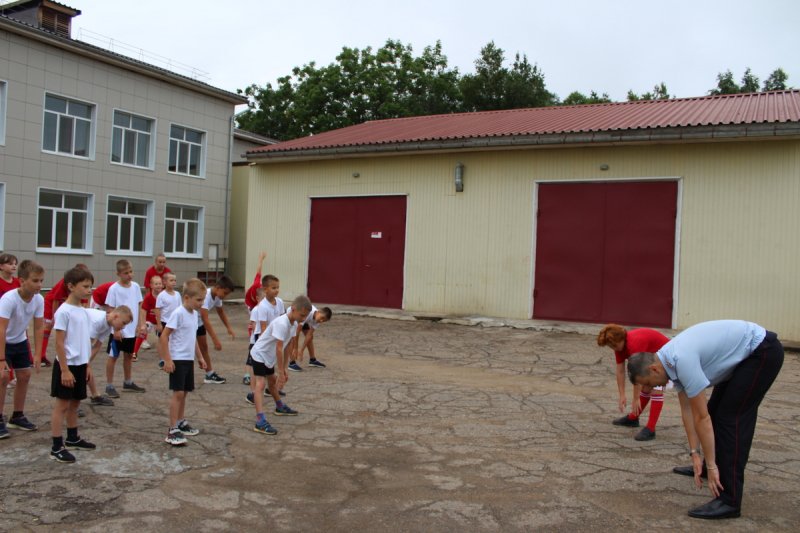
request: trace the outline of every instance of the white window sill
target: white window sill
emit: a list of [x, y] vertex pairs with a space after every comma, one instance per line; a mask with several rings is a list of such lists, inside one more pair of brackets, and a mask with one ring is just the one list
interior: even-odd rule
[[124, 167], [133, 169], [142, 170], [153, 172], [155, 171], [154, 166], [148, 166], [150, 167], [127, 164], [126, 163], [110, 161], [111, 165]]
[[41, 248], [37, 247], [35, 250], [36, 253], [48, 254], [63, 255], [84, 255], [89, 256], [93, 255], [92, 250], [78, 249], [67, 249], [61, 248], [57, 249], [51, 248]]
[[119, 251], [105, 250], [104, 253], [108, 256], [119, 256], [142, 257], [151, 257], [152, 253], [148, 251], [139, 252], [127, 251]]

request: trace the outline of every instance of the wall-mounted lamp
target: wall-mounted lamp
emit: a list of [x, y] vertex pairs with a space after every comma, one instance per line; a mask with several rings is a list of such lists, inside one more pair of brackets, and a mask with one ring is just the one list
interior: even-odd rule
[[599, 168], [600, 168], [601, 171], [606, 171], [610, 169], [609, 165], [604, 163], [605, 164], [601, 164]]
[[353, 178], [358, 178], [360, 177], [360, 173], [358, 172], [353, 172], [352, 175]]
[[460, 162], [456, 165], [454, 174], [455, 180], [455, 188], [456, 192], [463, 192], [464, 188], [463, 179], [464, 169], [464, 165]]

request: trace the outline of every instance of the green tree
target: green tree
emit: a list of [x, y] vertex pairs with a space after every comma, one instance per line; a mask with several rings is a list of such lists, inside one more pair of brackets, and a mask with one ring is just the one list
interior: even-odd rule
[[763, 91], [787, 90], [787, 85], [788, 75], [780, 68], [775, 69], [765, 81], [763, 87]]
[[731, 71], [727, 70], [726, 72], [717, 74], [717, 87], [709, 91], [710, 95], [736, 94], [741, 92], [741, 89], [734, 79]]
[[561, 105], [576, 105], [593, 104], [610, 103], [611, 99], [607, 93], [603, 93], [602, 95], [598, 95], [596, 91], [592, 90], [588, 96], [578, 91], [574, 91], [567, 96], [561, 103]]
[[405, 45], [398, 41], [388, 40], [383, 47], [374, 52], [370, 46], [362, 50], [344, 47], [334, 63], [321, 67], [312, 62], [302, 67], [295, 67], [290, 75], [278, 79], [276, 85], [268, 84], [263, 87], [254, 85], [239, 91], [249, 98], [248, 110], [236, 117], [239, 127], [283, 140], [299, 137], [343, 127], [371, 120], [457, 111], [461, 109], [461, 98], [458, 84], [459, 78], [458, 69], [449, 69], [440, 42], [425, 48], [421, 56], [415, 57], [411, 45]]
[[544, 76], [536, 65], [531, 65], [526, 56], [517, 54], [510, 70], [503, 65], [505, 58], [504, 50], [498, 47], [491, 41], [481, 49], [480, 56], [475, 62], [475, 73], [464, 75], [461, 79], [460, 86], [463, 99], [463, 108], [467, 111], [479, 111], [536, 107], [554, 105], [557, 100], [553, 94], [546, 90]]
[[628, 91], [627, 96], [627, 101], [652, 100], [658, 100], [671, 99], [672, 97], [669, 93], [664, 81], [654, 86], [652, 92], [646, 92], [640, 95], [638, 95], [631, 90]]
[[753, 93], [759, 91], [760, 81], [757, 76], [754, 75], [749, 67], [746, 69], [741, 81], [740, 88], [740, 92], [745, 93]]

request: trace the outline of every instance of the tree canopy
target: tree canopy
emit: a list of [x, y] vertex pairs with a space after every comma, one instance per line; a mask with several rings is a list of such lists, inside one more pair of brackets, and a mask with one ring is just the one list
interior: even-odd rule
[[[473, 73], [462, 74], [449, 66], [440, 41], [416, 55], [410, 44], [388, 39], [378, 50], [343, 47], [332, 63], [320, 67], [314, 62], [292, 69], [291, 73], [263, 86], [253, 84], [238, 92], [248, 97], [248, 109], [237, 116], [238, 127], [280, 140], [292, 139], [374, 120], [425, 115], [549, 106], [608, 103], [612, 101], [607, 93], [591, 90], [588, 95], [575, 90], [562, 100], [547, 89], [544, 74], [536, 64], [529, 61], [526, 54], [515, 53], [513, 61], [508, 64], [505, 51], [492, 41], [481, 48]], [[759, 78], [748, 68], [738, 84], [730, 70], [717, 74], [717, 86], [708, 94], [732, 94], [759, 91]], [[631, 90], [627, 93], [627, 101], [671, 99], [666, 84], [662, 81], [654, 86], [652, 91], [638, 94]], [[788, 77], [779, 67], [764, 80], [762, 90], [786, 90]]]

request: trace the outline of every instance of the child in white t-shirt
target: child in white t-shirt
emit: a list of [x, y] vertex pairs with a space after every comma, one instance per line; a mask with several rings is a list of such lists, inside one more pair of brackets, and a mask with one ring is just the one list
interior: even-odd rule
[[[44, 300], [40, 293], [44, 277], [44, 267], [30, 260], [24, 260], [19, 266], [19, 288], [14, 288], [5, 293], [0, 300], [0, 439], [10, 437], [3, 416], [5, 400], [11, 369], [16, 371], [17, 384], [14, 392], [13, 411], [7, 426], [27, 431], [33, 431], [39, 428], [25, 417], [24, 408], [33, 362], [38, 373], [44, 329]], [[34, 344], [36, 351], [36, 359], [31, 357], [27, 333], [27, 328], [32, 319], [34, 326]]]
[[253, 400], [256, 410], [256, 422], [253, 431], [273, 435], [278, 432], [267, 421], [264, 413], [262, 395], [266, 385], [265, 378], [269, 385], [269, 389], [276, 404], [274, 413], [278, 416], [296, 416], [298, 413], [283, 402], [280, 398], [279, 392], [288, 379], [286, 372], [286, 363], [284, 351], [294, 336], [298, 322], [302, 322], [308, 315], [311, 309], [311, 303], [306, 296], [298, 296], [294, 301], [290, 312], [279, 317], [271, 322], [251, 350], [255, 387]]
[[[112, 335], [121, 331], [132, 319], [132, 311], [125, 305], [107, 310], [92, 308], [87, 309], [90, 322], [90, 339], [92, 344], [89, 364], [91, 365], [104, 342]], [[90, 394], [90, 401], [92, 406], [114, 406], [114, 401], [104, 394], [98, 394], [93, 371], [92, 377], [87, 384]]]
[[[307, 318], [298, 329], [290, 350], [291, 358], [287, 369], [294, 371], [303, 371], [296, 361], [302, 361], [304, 352], [307, 348], [309, 352], [309, 366], [325, 369], [326, 365], [317, 359], [315, 348], [313, 341], [315, 332], [320, 325], [330, 320], [332, 316], [332, 312], [329, 307], [325, 307], [318, 309], [312, 305], [312, 309]], [[300, 347], [299, 338], [301, 330], [304, 336], [302, 347]]]
[[132, 379], [132, 368], [133, 356], [137, 334], [146, 332], [146, 325], [138, 323], [142, 300], [142, 293], [138, 284], [133, 281], [133, 269], [131, 263], [126, 259], [122, 259], [116, 262], [118, 281], [110, 287], [105, 302], [106, 306], [112, 308], [122, 305], [127, 306], [134, 315], [132, 320], [122, 331], [120, 340], [112, 336], [109, 343], [108, 358], [106, 362], [106, 375], [107, 379], [106, 394], [112, 398], [119, 398], [119, 394], [113, 384], [115, 366], [121, 353], [123, 357], [123, 370], [124, 374], [123, 391], [134, 392], [145, 392], [144, 388], [135, 384]]
[[[75, 457], [66, 449], [94, 450], [97, 446], [79, 437], [77, 425], [78, 421], [78, 408], [81, 400], [85, 399], [87, 382], [91, 377], [91, 370], [88, 364], [91, 350], [89, 314], [80, 301], [90, 297], [93, 283], [93, 275], [86, 269], [77, 267], [65, 272], [64, 285], [70, 293], [64, 304], [59, 307], [55, 314], [53, 328], [56, 333], [56, 348], [57, 360], [53, 365], [51, 388], [51, 394], [55, 399], [51, 420], [52, 440], [51, 458], [60, 462], [71, 463], [75, 462]], [[67, 439], [63, 440], [62, 427], [65, 419], [67, 427]]]
[[187, 394], [194, 390], [194, 360], [196, 356], [201, 370], [207, 367], [205, 360], [197, 345], [198, 310], [202, 307], [206, 292], [206, 285], [200, 280], [194, 277], [185, 283], [183, 289], [183, 304], [172, 313], [162, 333], [160, 340], [161, 353], [164, 360], [163, 370], [169, 374], [169, 388], [173, 391], [169, 411], [170, 424], [165, 441], [174, 446], [186, 445], [186, 436], [195, 436], [200, 432], [188, 424], [185, 418], [185, 407]]
[[223, 307], [223, 301], [235, 288], [233, 281], [228, 276], [223, 275], [216, 281], [214, 286], [207, 289], [207, 293], [200, 312], [200, 319], [197, 330], [197, 341], [207, 365], [206, 374], [204, 378], [204, 384], [225, 384], [227, 380], [213, 370], [213, 363], [209, 351], [206, 336], [210, 336], [214, 345], [214, 349], [218, 351], [222, 349], [222, 345], [209, 319], [209, 313], [211, 309], [215, 309], [220, 319], [224, 324], [231, 339], [236, 339]]

